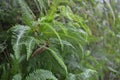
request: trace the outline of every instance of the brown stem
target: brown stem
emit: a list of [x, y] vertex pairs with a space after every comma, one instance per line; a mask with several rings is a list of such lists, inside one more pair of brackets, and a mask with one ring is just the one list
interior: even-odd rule
[[36, 49], [32, 55], [32, 57], [33, 57], [45, 51], [47, 49], [43, 47], [41, 48]]
[[49, 43], [47, 41], [45, 45], [45, 46], [42, 47], [37, 49], [33, 52], [32, 57], [36, 56], [36, 55], [40, 54], [46, 50], [47, 49], [44, 47], [49, 47]]

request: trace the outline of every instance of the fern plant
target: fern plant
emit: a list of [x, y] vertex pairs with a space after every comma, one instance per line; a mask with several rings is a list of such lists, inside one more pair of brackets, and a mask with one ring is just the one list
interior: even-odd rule
[[[66, 56], [71, 55], [72, 55], [78, 59], [81, 59], [81, 57], [84, 61], [84, 52], [83, 47], [86, 42], [88, 43], [89, 42], [88, 38], [90, 37], [88, 36], [92, 36], [91, 32], [89, 28], [84, 22], [83, 18], [82, 17], [78, 15], [73, 13], [71, 8], [68, 6], [61, 5], [61, 3], [67, 3], [63, 1], [53, 1], [51, 5], [50, 10], [47, 11], [46, 15], [44, 15], [36, 19], [34, 14], [30, 8], [24, 0], [20, 0], [18, 1], [21, 7], [21, 12], [22, 10], [24, 20], [26, 25], [17, 25], [11, 28], [9, 31], [11, 34], [12, 42], [11, 42], [13, 47], [14, 53], [15, 54], [11, 55], [12, 59], [15, 60], [15, 63], [13, 63], [12, 70], [13, 75], [17, 74], [18, 73], [23, 73], [23, 67], [22, 63], [27, 60], [30, 64], [26, 64], [28, 68], [29, 67], [28, 71], [26, 68], [25, 73], [31, 72], [29, 71], [34, 70], [43, 67], [52, 71], [59, 79], [63, 77], [63, 78], [67, 77], [68, 73], [68, 71], [67, 66], [71, 63], [67, 63], [67, 65], [66, 65], [65, 59], [66, 61]], [[35, 69], [31, 66], [31, 60], [29, 60], [35, 57], [36, 55], [36, 60], [40, 60], [40, 63], [39, 65], [37, 64], [39, 61], [35, 62], [36, 67]], [[47, 68], [43, 63], [42, 65], [42, 61], [44, 61], [44, 56], [51, 56], [47, 58], [52, 61], [49, 64], [47, 61], [44, 63], [48, 63]], [[43, 56], [43, 58], [39, 59], [37, 59], [37, 56]], [[59, 13], [57, 13], [57, 8], [59, 8]], [[78, 67], [80, 67], [79, 64], [78, 62]], [[58, 67], [60, 68], [56, 69], [58, 65]], [[54, 68], [52, 68], [53, 66], [54, 66]], [[22, 75], [25, 76], [25, 74]], [[55, 66], [54, 65], [56, 65], [56, 68]]]
[[[0, 77], [1, 79], [26, 80], [34, 80], [32, 79], [39, 80], [93, 80], [100, 80], [98, 79], [104, 80], [104, 78], [106, 74], [111, 72], [116, 74], [119, 75], [119, 72], [112, 68], [110, 65], [114, 66], [110, 63], [108, 58], [111, 58], [112, 55], [105, 54], [105, 52], [109, 53], [113, 53], [116, 52], [114, 56], [120, 52], [115, 51], [119, 48], [115, 47], [114, 46], [114, 50], [112, 50], [110, 45], [114, 45], [111, 40], [115, 41], [115, 39], [120, 40], [114, 36], [119, 36], [119, 33], [114, 32], [118, 30], [119, 30], [119, 23], [115, 24], [114, 25], [114, 20], [116, 19], [114, 11], [112, 8], [111, 4], [105, 0], [105, 3], [108, 5], [105, 8], [109, 9], [111, 14], [107, 13], [106, 12], [107, 16], [104, 20], [113, 25], [111, 26], [117, 26], [117, 30], [113, 27], [110, 29], [108, 25], [105, 24], [101, 25], [101, 24], [103, 20], [100, 14], [98, 20], [97, 16], [98, 18], [97, 12], [95, 7], [97, 3], [97, 1], [93, 0], [88, 1], [76, 0], [51, 0], [34, 0], [35, 4], [30, 2], [32, 1], [18, 0], [18, 3], [21, 9], [23, 21], [23, 24], [17, 24], [8, 30], [9, 35], [10, 33], [10, 38], [13, 51], [12, 52], [11, 50], [9, 63], [7, 64], [0, 65], [0, 72], [1, 70]], [[119, 56], [117, 56], [117, 59], [115, 59], [116, 63], [119, 63]], [[34, 5], [35, 9], [36, 10], [33, 10], [34, 8], [28, 5]], [[9, 74], [5, 74], [8, 70]], [[37, 10], [39, 12], [34, 12]], [[120, 20], [117, 17], [118, 21]], [[112, 36], [112, 39], [109, 38]], [[108, 17], [109, 15], [110, 17], [109, 19]], [[101, 27], [104, 26], [105, 28]], [[104, 74], [102, 73], [107, 72]], [[109, 20], [110, 19], [110, 21], [106, 21]], [[113, 23], [110, 22], [113, 21]], [[27, 3], [32, 3], [30, 4]], [[87, 6], [85, 5], [88, 4]], [[108, 32], [106, 31], [109, 30]]]

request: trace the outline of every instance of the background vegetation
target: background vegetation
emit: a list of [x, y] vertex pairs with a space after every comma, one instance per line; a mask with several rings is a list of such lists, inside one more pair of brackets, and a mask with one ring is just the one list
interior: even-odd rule
[[120, 80], [120, 49], [120, 32], [119, 34], [120, 28], [119, 8], [120, 0], [0, 0], [0, 58], [0, 79], [3, 80]]

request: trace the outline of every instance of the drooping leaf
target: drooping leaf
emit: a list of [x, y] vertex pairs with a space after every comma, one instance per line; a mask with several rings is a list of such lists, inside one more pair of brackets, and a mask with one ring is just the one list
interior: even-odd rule
[[59, 34], [51, 25], [47, 23], [42, 23], [53, 31], [53, 32], [57, 37], [61, 45], [62, 50], [63, 48], [63, 44], [61, 38]]
[[115, 22], [115, 18], [116, 20], [115, 15], [115, 14], [109, 1], [108, 0], [104, 0], [109, 8], [111, 12], [113, 18], [114, 24]]
[[11, 41], [12, 44], [15, 56], [16, 59], [19, 59], [20, 57], [20, 56], [22, 49], [22, 45], [26, 43], [23, 42], [23, 37], [24, 39], [25, 35], [30, 29], [28, 26], [18, 25], [15, 26], [10, 29], [10, 32], [11, 30], [13, 35], [12, 36], [12, 43]]
[[63, 70], [65, 71], [66, 77], [68, 73], [67, 68], [64, 62], [58, 55], [55, 51], [49, 48], [47, 49], [51, 51], [51, 54], [60, 66], [62, 69], [63, 67]]

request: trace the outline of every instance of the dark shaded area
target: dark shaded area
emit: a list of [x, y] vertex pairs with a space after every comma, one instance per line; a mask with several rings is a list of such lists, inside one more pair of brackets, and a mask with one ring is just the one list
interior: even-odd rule
[[19, 11], [19, 7], [15, 0], [0, 0], [0, 31], [1, 29], [4, 30], [8, 30], [11, 26], [15, 25], [15, 24], [20, 22], [19, 13], [18, 9]]

